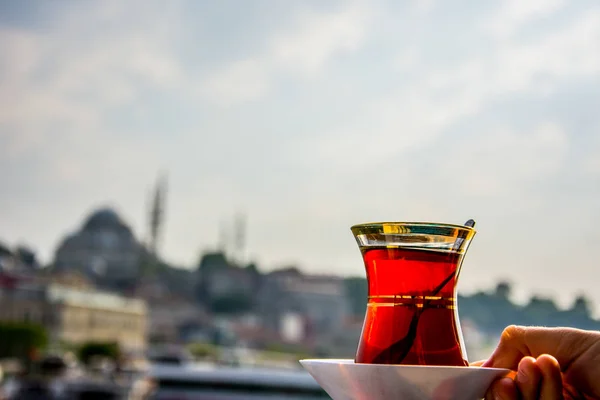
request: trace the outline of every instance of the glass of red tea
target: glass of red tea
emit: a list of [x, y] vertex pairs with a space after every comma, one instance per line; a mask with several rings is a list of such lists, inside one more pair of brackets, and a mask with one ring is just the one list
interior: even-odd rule
[[355, 359], [355, 363], [422, 365], [467, 366], [468, 362], [459, 321], [456, 301], [457, 283], [463, 258], [475, 233], [473, 227], [447, 224], [399, 222], [357, 224], [351, 228], [363, 257], [368, 285], [368, 305]]

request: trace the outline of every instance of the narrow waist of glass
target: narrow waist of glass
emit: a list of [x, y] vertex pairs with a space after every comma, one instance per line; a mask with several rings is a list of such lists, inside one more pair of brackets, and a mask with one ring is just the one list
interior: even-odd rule
[[368, 305], [372, 307], [375, 306], [404, 306], [420, 308], [448, 308], [453, 309], [456, 305], [456, 299], [452, 297], [430, 296], [422, 295], [372, 295], [368, 297]]

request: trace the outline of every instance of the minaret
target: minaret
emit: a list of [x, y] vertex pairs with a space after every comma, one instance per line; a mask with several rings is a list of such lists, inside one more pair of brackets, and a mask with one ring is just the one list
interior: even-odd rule
[[165, 173], [161, 173], [158, 178], [153, 196], [152, 205], [150, 212], [150, 233], [149, 250], [151, 255], [154, 259], [158, 259], [158, 243], [162, 230], [164, 218], [164, 210], [167, 188], [167, 178]]
[[244, 251], [246, 236], [246, 218], [243, 213], [239, 213], [235, 216], [234, 223], [234, 251], [236, 256], [236, 260], [241, 266], [244, 262]]
[[227, 256], [229, 240], [229, 232], [227, 228], [226, 222], [222, 220], [219, 225], [219, 235], [217, 247], [217, 250], [221, 252], [226, 256]]

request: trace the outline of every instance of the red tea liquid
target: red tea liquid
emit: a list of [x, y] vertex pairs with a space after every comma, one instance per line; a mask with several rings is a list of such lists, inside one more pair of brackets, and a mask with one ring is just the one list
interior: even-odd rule
[[448, 252], [400, 248], [370, 247], [362, 250], [368, 281], [368, 307], [355, 361], [359, 363], [425, 365], [467, 366], [466, 354], [464, 353], [455, 300], [456, 286], [462, 255], [455, 252]]

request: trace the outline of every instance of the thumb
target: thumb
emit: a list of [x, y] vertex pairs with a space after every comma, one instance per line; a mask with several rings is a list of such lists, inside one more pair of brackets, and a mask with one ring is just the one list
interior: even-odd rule
[[535, 358], [543, 354], [550, 354], [558, 361], [561, 366], [567, 366], [589, 348], [592, 343], [599, 339], [590, 332], [572, 328], [555, 328], [527, 327], [511, 325], [503, 331], [498, 346], [492, 355], [482, 366], [486, 367], [505, 368], [516, 370], [521, 359], [526, 356], [531, 356]]

